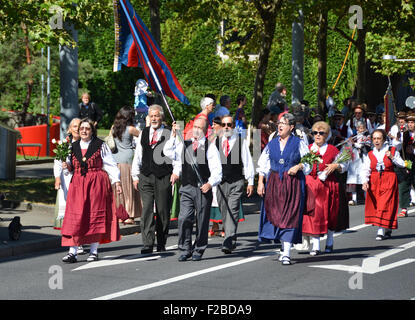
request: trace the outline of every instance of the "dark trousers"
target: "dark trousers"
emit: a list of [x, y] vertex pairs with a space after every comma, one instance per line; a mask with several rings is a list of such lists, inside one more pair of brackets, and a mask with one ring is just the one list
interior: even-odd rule
[[[178, 247], [182, 254], [192, 255], [203, 255], [208, 243], [208, 235], [210, 212], [213, 195], [211, 190], [205, 194], [197, 187], [190, 185], [180, 186], [180, 211], [178, 219], [178, 235], [179, 239], [178, 243]], [[193, 225], [196, 221], [196, 238], [194, 243], [192, 246], [192, 237]]]
[[414, 172], [410, 172], [403, 176], [402, 177], [400, 183], [398, 184], [399, 192], [399, 207], [400, 205], [401, 209], [405, 209], [408, 208], [411, 201], [410, 190], [411, 192], [411, 187], [414, 186], [415, 188], [415, 176]]
[[240, 203], [244, 188], [244, 180], [242, 179], [232, 183], [224, 182], [220, 184], [221, 191], [218, 187], [217, 190], [217, 198], [220, 211], [222, 215], [223, 222], [225, 234], [223, 245], [224, 246], [232, 250], [236, 246], [237, 232], [239, 217]]
[[[155, 175], [151, 174], [148, 177], [140, 173], [138, 186], [143, 205], [141, 220], [141, 230], [143, 245], [152, 247], [154, 245], [155, 233], [157, 234], [157, 245], [165, 245], [168, 236], [170, 220], [170, 211], [172, 203], [172, 187], [170, 181], [170, 175], [167, 175], [161, 178], [157, 178]], [[155, 204], [155, 213], [154, 210], [154, 202]]]

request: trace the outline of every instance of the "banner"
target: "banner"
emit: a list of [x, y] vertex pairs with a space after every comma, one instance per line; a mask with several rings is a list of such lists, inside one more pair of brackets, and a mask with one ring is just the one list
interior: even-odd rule
[[114, 64], [113, 68], [114, 72], [121, 70], [122, 65], [129, 67], [141, 67], [145, 76], [147, 82], [152, 90], [158, 92], [162, 92], [169, 97], [185, 104], [190, 104], [190, 103], [176, 77], [158, 45], [142, 20], [136, 13], [131, 4], [128, 0], [114, 0], [115, 39], [115, 49]]

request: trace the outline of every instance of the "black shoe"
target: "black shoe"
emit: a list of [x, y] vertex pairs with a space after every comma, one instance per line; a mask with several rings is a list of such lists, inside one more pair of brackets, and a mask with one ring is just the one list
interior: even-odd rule
[[231, 254], [232, 253], [232, 249], [229, 248], [225, 246], [222, 247], [222, 252], [226, 254]]
[[333, 245], [329, 246], [326, 245], [325, 250], [324, 252], [327, 253], [332, 253], [333, 251]]
[[77, 262], [77, 256], [71, 253], [69, 253], [61, 259], [65, 263], [73, 263]]
[[157, 245], [157, 252], [165, 252], [166, 251], [166, 247], [163, 245]]
[[179, 256], [178, 261], [181, 262], [187, 261], [191, 256], [191, 254], [183, 254]]
[[195, 253], [192, 257], [192, 261], [199, 261], [203, 258], [202, 257], [201, 255], [195, 255]]
[[149, 254], [153, 253], [153, 247], [151, 246], [144, 246], [141, 250], [141, 254]]

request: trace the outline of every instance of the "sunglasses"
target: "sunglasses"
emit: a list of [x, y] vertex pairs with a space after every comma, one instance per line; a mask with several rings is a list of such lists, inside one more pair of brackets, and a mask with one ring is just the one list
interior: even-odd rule
[[221, 123], [221, 126], [224, 127], [232, 127], [232, 123]]
[[326, 134], [326, 132], [322, 131], [312, 131], [312, 135], [321, 135], [322, 136]]

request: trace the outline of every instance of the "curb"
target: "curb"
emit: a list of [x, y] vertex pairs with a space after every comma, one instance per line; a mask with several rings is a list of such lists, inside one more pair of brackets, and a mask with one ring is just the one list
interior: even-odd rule
[[[52, 235], [46, 235], [44, 239], [32, 240], [25, 241], [19, 243], [19, 241], [11, 242], [11, 241], [3, 248], [4, 244], [0, 244], [0, 259], [3, 258], [21, 256], [21, 255], [30, 254], [42, 251], [61, 248], [61, 237]], [[120, 232], [121, 236], [130, 235], [140, 233], [141, 229], [139, 224], [128, 226], [120, 226]]]
[[16, 162], [16, 166], [23, 165], [38, 164], [49, 163], [53, 163], [54, 161], [53, 157], [52, 159], [48, 159], [28, 160], [17, 160]]

